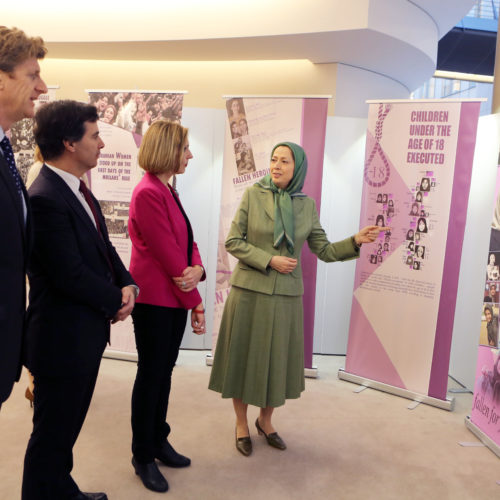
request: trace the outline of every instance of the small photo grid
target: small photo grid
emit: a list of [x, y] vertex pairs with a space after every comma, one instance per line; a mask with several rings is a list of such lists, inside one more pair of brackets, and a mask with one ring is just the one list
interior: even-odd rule
[[[375, 198], [374, 199], [377, 205], [377, 213], [373, 217], [373, 224], [379, 226], [379, 227], [390, 226], [392, 220], [395, 215], [395, 205], [392, 193], [383, 192], [374, 193]], [[390, 254], [392, 249], [391, 242], [391, 231], [386, 231], [379, 234], [377, 241], [373, 244], [373, 253], [368, 255], [369, 262], [374, 265], [382, 263], [384, 259]]]
[[480, 344], [498, 348], [499, 346], [499, 316], [498, 311], [500, 299], [500, 275], [499, 271], [500, 263], [500, 252], [496, 251], [489, 251], [486, 266], [486, 276], [485, 287], [483, 291], [483, 304], [482, 319], [480, 335]]
[[253, 152], [251, 145], [247, 119], [243, 99], [241, 98], [231, 98], [226, 101], [226, 106], [228, 117], [230, 130], [234, 151], [238, 176], [248, 174], [256, 171], [256, 169]]
[[426, 241], [427, 236], [431, 228], [429, 222], [429, 213], [427, 208], [430, 194], [435, 190], [436, 184], [436, 180], [433, 176], [433, 172], [427, 171], [416, 184], [414, 190], [414, 194], [409, 204], [408, 214], [409, 218], [408, 225], [406, 231], [406, 245], [404, 246], [402, 259], [403, 263], [413, 270], [422, 270], [425, 266], [425, 261], [428, 257], [428, 245]]

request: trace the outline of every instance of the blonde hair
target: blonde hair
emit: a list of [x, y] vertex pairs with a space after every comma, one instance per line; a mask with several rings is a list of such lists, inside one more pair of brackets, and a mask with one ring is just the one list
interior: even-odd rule
[[163, 120], [157, 120], [148, 129], [142, 140], [138, 155], [138, 162], [140, 167], [146, 171], [153, 174], [169, 173], [173, 175], [178, 171], [183, 151], [183, 145], [187, 142], [188, 129], [174, 122]]
[[0, 70], [8, 73], [12, 73], [16, 66], [31, 58], [43, 59], [47, 51], [42, 38], [38, 37], [29, 37], [21, 30], [15, 27], [11, 29], [4, 26], [0, 26]]

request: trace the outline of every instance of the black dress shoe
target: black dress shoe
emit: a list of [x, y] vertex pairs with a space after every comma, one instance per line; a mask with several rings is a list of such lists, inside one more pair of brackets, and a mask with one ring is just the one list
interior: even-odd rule
[[72, 499], [70, 500], [108, 500], [108, 498], [106, 494], [102, 492], [91, 493], [85, 492], [79, 492], [76, 496], [72, 497]]
[[182, 455], [177, 452], [167, 440], [162, 446], [162, 447], [159, 451], [155, 456], [155, 458], [162, 462], [164, 465], [175, 468], [180, 468], [189, 466], [191, 464], [191, 460], [189, 458]]
[[132, 464], [134, 467], [136, 473], [141, 479], [143, 483], [146, 488], [156, 492], [166, 492], [169, 488], [167, 480], [163, 476], [159, 470], [155, 462], [144, 464], [140, 464], [136, 462], [135, 457], [132, 457]]
[[255, 424], [259, 435], [264, 435], [269, 445], [281, 450], [286, 450], [286, 445], [282, 438], [278, 434], [277, 432], [266, 434], [260, 426], [259, 422], [257, 417]]
[[247, 456], [251, 455], [253, 449], [252, 446], [251, 438], [248, 436], [238, 438], [235, 430], [235, 442], [237, 450], [245, 456]]

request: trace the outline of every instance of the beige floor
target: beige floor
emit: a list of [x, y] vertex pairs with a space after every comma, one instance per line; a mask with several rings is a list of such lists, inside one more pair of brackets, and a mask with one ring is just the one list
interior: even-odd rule
[[[275, 424], [289, 446], [285, 453], [271, 448], [251, 429], [255, 452], [248, 458], [241, 456], [234, 447], [234, 421], [230, 401], [220, 399], [219, 395], [206, 389], [210, 370], [204, 363], [204, 351], [182, 351], [175, 372], [171, 399], [170, 422], [173, 428], [172, 442], [178, 450], [192, 457], [192, 467], [177, 470], [161, 467], [171, 485], [166, 499], [311, 499], [486, 499], [500, 498], [500, 460], [486, 447], [462, 447], [457, 443], [478, 441], [463, 424], [472, 404], [472, 394], [456, 394], [456, 410], [451, 412], [424, 405], [408, 410], [408, 400], [369, 389], [357, 394], [352, 391], [358, 386], [337, 379], [337, 371], [344, 363], [344, 357], [316, 356], [315, 361], [321, 378], [307, 381], [304, 397], [289, 402], [276, 412]], [[74, 476], [83, 491], [107, 491], [110, 500], [136, 500], [160, 498], [162, 494], [147, 491], [134, 474], [130, 462], [130, 394], [135, 372], [135, 363], [105, 359], [89, 414], [75, 449]], [[0, 500], [20, 499], [23, 456], [31, 428], [31, 410], [24, 397], [25, 383], [22, 379], [0, 412]], [[253, 407], [248, 414], [254, 420], [258, 411]]]

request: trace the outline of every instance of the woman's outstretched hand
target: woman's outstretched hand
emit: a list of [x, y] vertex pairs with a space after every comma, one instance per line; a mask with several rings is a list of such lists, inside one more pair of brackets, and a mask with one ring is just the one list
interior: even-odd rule
[[384, 231], [388, 231], [392, 228], [388, 227], [382, 227], [374, 225], [370, 225], [363, 228], [354, 236], [355, 241], [357, 245], [364, 243], [370, 243], [376, 240], [380, 232]]

